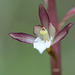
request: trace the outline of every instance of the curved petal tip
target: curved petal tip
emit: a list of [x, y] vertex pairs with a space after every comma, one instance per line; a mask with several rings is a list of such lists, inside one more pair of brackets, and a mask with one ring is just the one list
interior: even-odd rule
[[68, 28], [69, 28], [74, 24], [70, 23], [68, 24]]

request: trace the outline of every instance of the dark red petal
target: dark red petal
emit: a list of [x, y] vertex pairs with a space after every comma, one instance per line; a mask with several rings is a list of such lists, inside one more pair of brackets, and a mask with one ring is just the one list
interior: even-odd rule
[[49, 17], [45, 9], [42, 4], [40, 4], [39, 9], [39, 15], [42, 26], [46, 28], [47, 30], [48, 28], [48, 26], [50, 22], [49, 21]]
[[62, 40], [67, 34], [72, 25], [72, 23], [70, 23], [62, 29], [56, 36], [52, 44], [52, 45]]
[[9, 33], [9, 34], [12, 38], [21, 42], [26, 43], [33, 44], [33, 43], [35, 39], [35, 37], [31, 35], [24, 33]]

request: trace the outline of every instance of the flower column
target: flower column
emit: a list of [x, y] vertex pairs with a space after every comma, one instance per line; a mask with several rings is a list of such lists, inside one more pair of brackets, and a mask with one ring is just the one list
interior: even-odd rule
[[[55, 53], [56, 55], [55, 59], [52, 58], [51, 60], [52, 66], [52, 75], [61, 75], [61, 61], [60, 57], [61, 59], [60, 52], [60, 42], [59, 42], [54, 45], [52, 47], [53, 53], [52, 50], [50, 54], [54, 55], [52, 54]], [[55, 0], [48, 0], [48, 12], [50, 20], [50, 21], [54, 26], [56, 29], [56, 33], [57, 31], [56, 35], [58, 32], [59, 30], [57, 24], [57, 18], [56, 9], [56, 5]], [[56, 68], [55, 66], [56, 64]]]

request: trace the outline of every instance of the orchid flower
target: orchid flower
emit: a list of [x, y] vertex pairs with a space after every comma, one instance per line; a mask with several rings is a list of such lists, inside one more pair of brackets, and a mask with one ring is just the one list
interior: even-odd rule
[[38, 37], [35, 37], [29, 34], [23, 33], [9, 33], [9, 34], [12, 38], [21, 42], [26, 43], [33, 44], [33, 47], [39, 51], [41, 55], [43, 52], [44, 51], [48, 48], [49, 48], [55, 44], [56, 43], [63, 39], [66, 35], [67, 35], [68, 31], [72, 25], [72, 23], [70, 23], [66, 26], [60, 31], [57, 33], [55, 28], [52, 23], [50, 23], [49, 17], [45, 9], [42, 4], [40, 4], [39, 9], [39, 15], [41, 23], [41, 25], [34, 26], [34, 28], [33, 33]]

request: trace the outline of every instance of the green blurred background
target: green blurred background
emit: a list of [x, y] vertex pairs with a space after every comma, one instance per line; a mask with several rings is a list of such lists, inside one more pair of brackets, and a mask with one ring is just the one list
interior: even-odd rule
[[[41, 56], [37, 50], [33, 49], [33, 46], [29, 44], [24, 44], [15, 40], [12, 39], [8, 34], [8, 33], [13, 32], [23, 32], [34, 35], [33, 34], [33, 26], [35, 25], [39, 25], [40, 23], [39, 17], [38, 14], [38, 8], [40, 3], [45, 3], [41, 0], [0, 0], [0, 75], [51, 75], [50, 62], [50, 58], [46, 51], [45, 51]], [[75, 16], [71, 17], [66, 23], [67, 25], [69, 22], [73, 22], [74, 25], [73, 26], [70, 30], [69, 34], [67, 36], [63, 41], [62, 39], [61, 48], [61, 53], [62, 69], [62, 74], [65, 75], [75, 75]], [[57, 6], [58, 18], [58, 22], [60, 21], [67, 11], [73, 7], [75, 7], [75, 0], [56, 0]]]

